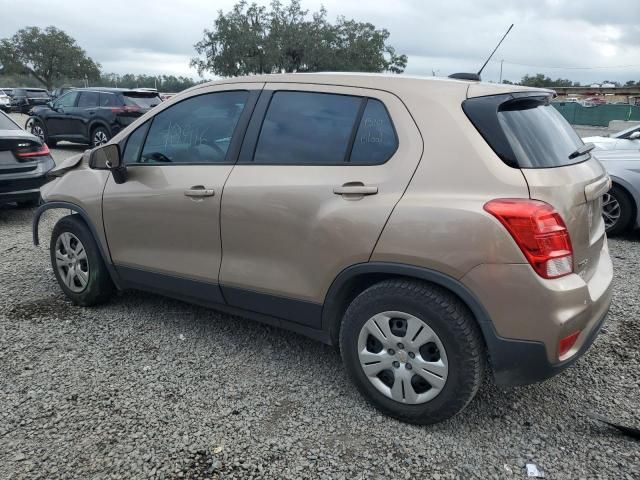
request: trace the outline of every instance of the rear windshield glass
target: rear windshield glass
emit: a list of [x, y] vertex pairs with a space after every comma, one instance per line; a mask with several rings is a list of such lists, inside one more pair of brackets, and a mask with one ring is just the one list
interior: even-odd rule
[[580, 163], [590, 158], [589, 154], [578, 155], [573, 153], [584, 143], [572, 127], [549, 102], [549, 98], [536, 96], [514, 98], [510, 95], [495, 96], [472, 98], [463, 103], [463, 107], [472, 122], [485, 139], [502, 160], [510, 166], [518, 168], [550, 168]]
[[0, 112], [0, 130], [19, 130], [20, 128], [4, 114]]
[[129, 106], [136, 106], [142, 108], [151, 108], [161, 103], [160, 97], [156, 95], [153, 96], [136, 94], [131, 94], [125, 93], [124, 96], [125, 104]]

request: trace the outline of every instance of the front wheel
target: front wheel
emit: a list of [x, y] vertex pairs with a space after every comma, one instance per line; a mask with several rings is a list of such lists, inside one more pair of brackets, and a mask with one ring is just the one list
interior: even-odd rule
[[111, 297], [115, 289], [94, 238], [85, 223], [77, 215], [73, 214], [62, 218], [56, 224], [51, 235], [50, 250], [51, 262], [57, 281], [68, 298], [78, 305], [89, 306], [103, 303]]
[[442, 421], [458, 413], [473, 399], [482, 381], [486, 359], [481, 334], [475, 321], [466, 307], [451, 293], [435, 285], [411, 280], [388, 280], [372, 286], [356, 297], [345, 313], [340, 334], [340, 348], [345, 367], [359, 390], [369, 402], [386, 414], [406, 422], [418, 424], [430, 424]]
[[97, 147], [105, 144], [109, 141], [111, 137], [108, 131], [105, 127], [100, 126], [93, 129], [91, 137], [91, 147]]

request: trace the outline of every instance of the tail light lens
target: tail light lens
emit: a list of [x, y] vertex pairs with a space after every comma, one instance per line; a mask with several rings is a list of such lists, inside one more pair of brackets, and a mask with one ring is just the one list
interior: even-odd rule
[[121, 107], [111, 108], [111, 111], [115, 113], [123, 113], [138, 112], [140, 111], [140, 107], [127, 105]]
[[495, 217], [502, 223], [512, 236], [533, 268], [541, 277], [549, 279], [561, 277], [573, 273], [573, 250], [568, 230], [563, 220], [557, 211], [550, 205], [542, 201], [526, 199], [496, 199], [485, 204], [484, 209]]
[[23, 159], [50, 155], [50, 151], [47, 145], [44, 142], [42, 145], [34, 144], [22, 144], [18, 145], [14, 152], [18, 159]]

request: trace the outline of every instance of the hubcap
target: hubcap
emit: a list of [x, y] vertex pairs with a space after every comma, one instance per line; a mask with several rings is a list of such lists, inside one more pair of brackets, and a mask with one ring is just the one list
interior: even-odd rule
[[80, 293], [86, 288], [89, 278], [89, 267], [87, 255], [83, 245], [77, 237], [69, 232], [64, 232], [57, 238], [55, 246], [55, 257], [57, 270], [66, 287], [75, 293]]
[[32, 124], [31, 131], [31, 133], [35, 135], [41, 139], [44, 140], [44, 132], [41, 126], [37, 124]]
[[97, 145], [96, 146], [105, 144], [109, 141], [108, 140], [107, 136], [103, 131], [99, 130], [95, 132], [94, 137], [94, 145]]
[[621, 212], [620, 205], [616, 198], [609, 193], [605, 193], [603, 197], [602, 204], [602, 211], [606, 229], [608, 230], [612, 228], [616, 225], [620, 218]]
[[438, 336], [424, 321], [407, 313], [395, 311], [387, 311], [373, 316], [363, 326], [358, 337], [358, 353], [361, 366], [368, 379], [376, 389], [386, 396], [398, 402], [408, 404], [419, 404], [427, 402], [436, 397], [444, 388], [448, 374], [448, 363], [444, 347]]

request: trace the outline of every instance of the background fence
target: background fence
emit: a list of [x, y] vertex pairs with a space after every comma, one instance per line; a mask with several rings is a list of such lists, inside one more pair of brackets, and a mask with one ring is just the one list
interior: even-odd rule
[[612, 104], [592, 106], [586, 107], [578, 103], [566, 102], [552, 102], [553, 106], [560, 112], [567, 121], [573, 125], [583, 125], [602, 126], [607, 127], [612, 120], [635, 121], [640, 121], [640, 107], [633, 105]]

